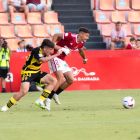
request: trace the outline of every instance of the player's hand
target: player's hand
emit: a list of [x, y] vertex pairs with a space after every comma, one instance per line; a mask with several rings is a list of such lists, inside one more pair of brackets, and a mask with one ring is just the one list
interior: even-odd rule
[[83, 59], [83, 64], [87, 64], [87, 59]]
[[62, 55], [63, 50], [62, 52], [62, 49], [60, 49], [57, 51], [57, 55], [58, 57], [61, 53]]

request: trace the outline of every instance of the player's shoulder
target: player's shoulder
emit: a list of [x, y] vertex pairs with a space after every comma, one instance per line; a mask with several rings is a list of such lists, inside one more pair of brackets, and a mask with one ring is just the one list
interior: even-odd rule
[[38, 52], [38, 54], [40, 50], [40, 46], [35, 48], [31, 51], [34, 53], [34, 52]]

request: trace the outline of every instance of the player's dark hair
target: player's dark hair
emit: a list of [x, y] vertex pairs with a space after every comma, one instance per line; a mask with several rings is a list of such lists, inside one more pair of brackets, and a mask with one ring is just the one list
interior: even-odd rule
[[90, 31], [86, 28], [84, 27], [80, 27], [82, 28], [79, 28], [79, 32], [89, 33], [90, 35]]
[[137, 41], [140, 41], [140, 39], [137, 39]]
[[52, 48], [54, 48], [54, 43], [48, 39], [44, 39], [41, 45], [41, 48], [47, 47]]
[[130, 40], [130, 42], [133, 41], [137, 40], [134, 38], [136, 37], [131, 37]]
[[121, 24], [123, 24], [119, 21], [115, 23], [117, 24], [115, 25]]

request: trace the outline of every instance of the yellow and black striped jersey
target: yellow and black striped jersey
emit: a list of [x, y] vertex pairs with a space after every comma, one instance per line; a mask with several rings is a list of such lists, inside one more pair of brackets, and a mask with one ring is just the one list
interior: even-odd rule
[[36, 47], [36, 48], [32, 50], [32, 51], [29, 55], [24, 66], [23, 66], [21, 74], [26, 73], [37, 73], [39, 71], [42, 64], [43, 63], [39, 61], [40, 58], [45, 57], [47, 57], [42, 54], [42, 50], [41, 47]]

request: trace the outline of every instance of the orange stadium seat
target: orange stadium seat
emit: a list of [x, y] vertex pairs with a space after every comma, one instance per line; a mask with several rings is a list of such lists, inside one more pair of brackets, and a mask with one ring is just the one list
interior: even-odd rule
[[0, 12], [5, 12], [3, 6], [3, 1], [0, 1]]
[[6, 40], [7, 42], [9, 47], [14, 51], [19, 47], [18, 44], [18, 42], [21, 40], [17, 39], [8, 39]]
[[41, 21], [41, 13], [28, 13], [27, 16], [27, 20], [28, 24], [43, 24]]
[[31, 26], [17, 26], [17, 36], [23, 38], [32, 38], [33, 37], [31, 33]]
[[48, 12], [44, 14], [44, 23], [49, 24], [60, 24], [60, 22], [58, 22], [58, 13], [54, 12]]
[[0, 13], [0, 25], [9, 25], [11, 23], [8, 23], [8, 14], [6, 13]]
[[11, 23], [17, 25], [23, 25], [27, 24], [25, 21], [25, 14], [23, 13], [12, 13], [11, 16]]
[[114, 11], [115, 10], [113, 6], [113, 0], [99, 0], [99, 9], [105, 11]]
[[1, 37], [8, 38], [16, 38], [14, 31], [14, 26], [2, 26], [0, 27], [1, 31]]
[[102, 12], [95, 12], [95, 21], [98, 23], [111, 23], [111, 21], [109, 19], [109, 12], [105, 12], [101, 11]]
[[122, 28], [125, 29], [127, 36], [133, 36], [131, 28], [131, 24], [124, 24], [123, 23]]
[[135, 23], [140, 23], [140, 11], [132, 11], [128, 12], [128, 22]]
[[47, 26], [39, 26], [37, 25], [33, 27], [33, 35], [36, 37], [44, 38], [48, 38], [49, 37], [47, 29]]
[[34, 47], [38, 47], [37, 40], [38, 39], [25, 39], [25, 41], [27, 45], [30, 44]]
[[54, 25], [50, 26], [50, 35], [52, 36], [57, 33], [64, 33], [64, 26], [62, 25]]
[[140, 36], [140, 24], [134, 24], [134, 35]]
[[132, 9], [136, 10], [140, 10], [140, 0], [134, 0], [130, 1], [132, 2]]
[[111, 34], [111, 30], [115, 28], [115, 25], [113, 24], [105, 24], [107, 25], [102, 25], [101, 28], [101, 35], [107, 37], [109, 37]]
[[112, 12], [111, 15], [111, 21], [115, 23], [119, 21], [122, 23], [127, 23], [127, 21], [125, 19], [125, 12], [121, 12], [115, 11], [116, 12]]
[[116, 9], [119, 10], [124, 10], [122, 11], [126, 10], [129, 11], [127, 10], [131, 10], [129, 2], [129, 0], [116, 0]]

